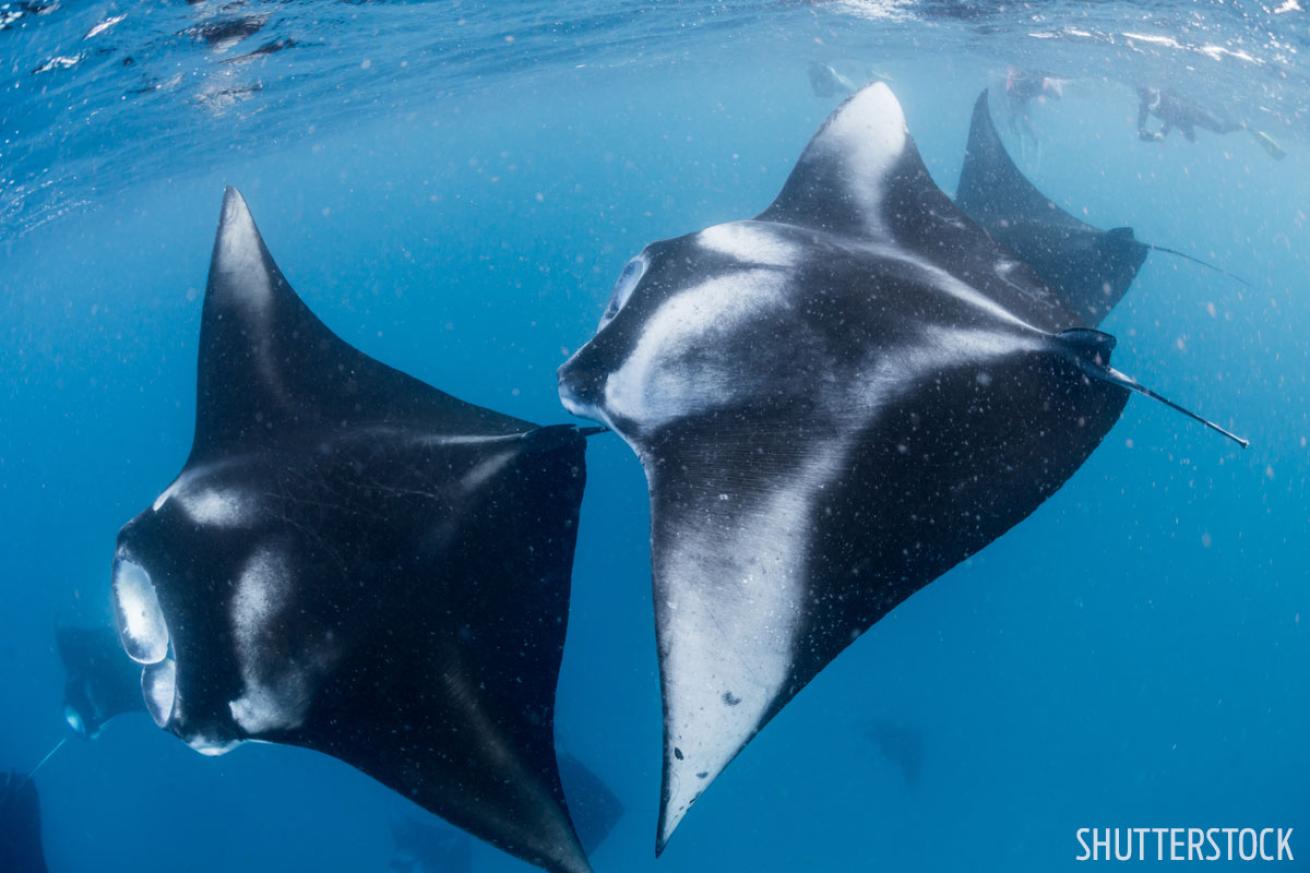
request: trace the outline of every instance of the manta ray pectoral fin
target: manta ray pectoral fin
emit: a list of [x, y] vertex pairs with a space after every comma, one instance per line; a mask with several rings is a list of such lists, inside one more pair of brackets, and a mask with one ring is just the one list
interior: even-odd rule
[[[1135, 238], [1132, 227], [1117, 227], [1102, 231], [1074, 217], [1041, 192], [1021, 172], [1005, 148], [991, 119], [987, 89], [976, 100], [955, 203], [1003, 244], [1032, 266], [1072, 312], [1106, 315], [1125, 293], [1151, 250], [1183, 258], [1248, 285], [1246, 280], [1214, 265], [1174, 249], [1143, 243]], [[1090, 238], [1100, 259], [1090, 264], [1077, 265], [1076, 242]]]
[[1115, 337], [1100, 331], [1081, 328], [1062, 331], [1056, 338], [1066, 345], [1074, 354], [1084, 372], [1089, 376], [1119, 386], [1155, 400], [1217, 432], [1240, 445], [1244, 449], [1249, 446], [1249, 440], [1235, 434], [1218, 424], [1152, 390], [1132, 377], [1110, 366], [1109, 357], [1115, 346]]
[[461, 401], [365, 355], [334, 333], [299, 297], [272, 258], [244, 198], [235, 188], [225, 189], [202, 314], [197, 390], [196, 431], [192, 462], [230, 451], [251, 449], [276, 434], [324, 424], [341, 431], [367, 421], [382, 428], [399, 421], [421, 425], [434, 435], [481, 433], [495, 435], [530, 431], [531, 424]]
[[[890, 247], [909, 257], [908, 262], [955, 281], [964, 276], [972, 289], [1025, 322], [1051, 331], [1082, 323], [1075, 314], [1087, 307], [1070, 307], [1040, 276], [1023, 252], [1009, 252], [997, 246], [983, 223], [970, 215], [962, 192], [960, 205], [953, 204], [934, 181], [909, 132], [903, 108], [886, 84], [878, 81], [852, 96], [828, 118], [806, 147], [773, 203], [755, 221], [802, 227], [822, 234]], [[1049, 212], [1048, 201], [1033, 189], [1029, 194], [1041, 203], [1033, 211]], [[1096, 296], [1101, 297], [1102, 282], [1096, 281]]]
[[1008, 153], [992, 121], [987, 90], [982, 91], [975, 103], [955, 201], [957, 206], [1038, 275], [1048, 294], [1053, 296], [1067, 317], [1057, 325], [1063, 328], [1101, 321], [1124, 296], [1146, 258], [1150, 248], [1136, 239], [1131, 228], [1121, 226], [1104, 232], [1068, 213], [1027, 179]]
[[914, 188], [922, 182], [914, 173], [904, 173], [902, 160], [909, 151], [912, 171], [918, 155], [909, 137], [904, 112], [889, 88], [884, 83], [875, 83], [854, 94], [832, 114], [808, 144], [774, 202], [758, 219], [795, 224], [825, 231], [877, 237], [886, 235], [886, 205], [898, 201], [899, 189]]

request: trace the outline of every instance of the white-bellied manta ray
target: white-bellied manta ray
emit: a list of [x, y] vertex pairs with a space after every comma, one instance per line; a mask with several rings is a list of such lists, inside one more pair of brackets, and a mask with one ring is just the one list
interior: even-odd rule
[[195, 434], [190, 455], [176, 480], [120, 532], [112, 574], [120, 643], [140, 666], [145, 705], [157, 723], [206, 755], [223, 753], [246, 739], [287, 743], [316, 750], [348, 762], [416, 803], [513, 855], [557, 873], [582, 873], [590, 868], [567, 814], [554, 748], [554, 699], [566, 628], [571, 571], [584, 478], [584, 433], [572, 426], [541, 427], [458, 400], [361, 353], [338, 337], [307, 308], [274, 264], [242, 197], [230, 188], [224, 198], [201, 320]]
[[754, 220], [735, 221], [648, 246], [624, 268], [596, 333], [559, 371], [561, 401], [572, 413], [605, 422], [631, 445], [643, 464], [650, 489], [654, 601], [665, 717], [664, 777], [656, 848], [659, 853], [692, 804], [759, 730], [831, 660], [897, 604], [1025, 518], [1075, 472], [1115, 423], [1136, 383], [1109, 366], [1114, 338], [1091, 329], [1021, 261], [995, 243], [934, 185], [908, 132], [901, 107], [885, 83], [862, 89], [834, 112], [811, 141], [775, 201]]
[[1079, 316], [1086, 327], [1098, 324], [1123, 297], [1152, 250], [1177, 256], [1248, 284], [1241, 278], [1181, 251], [1138, 241], [1131, 227], [1118, 227], [1103, 231], [1073, 216], [1049, 199], [1022, 174], [1005, 148], [991, 118], [987, 89], [975, 101], [955, 203], [999, 243], [1023, 260], [1067, 309]]

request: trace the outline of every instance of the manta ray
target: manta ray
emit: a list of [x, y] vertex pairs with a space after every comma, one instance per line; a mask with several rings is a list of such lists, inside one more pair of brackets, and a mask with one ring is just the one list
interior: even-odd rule
[[76, 733], [88, 738], [95, 738], [108, 721], [121, 714], [144, 711], [138, 670], [133, 669], [130, 661], [125, 660], [114, 629], [107, 627], [69, 627], [56, 628], [56, 644], [65, 673], [64, 698], [64, 714], [69, 727]]
[[1220, 273], [1246, 285], [1245, 280], [1181, 251], [1138, 241], [1131, 227], [1118, 227], [1103, 231], [1074, 217], [1045, 196], [1018, 169], [998, 135], [989, 110], [988, 91], [984, 89], [975, 102], [955, 204], [994, 238], [1030, 267], [1065, 309], [1079, 316], [1085, 326], [1096, 326], [1124, 296], [1151, 250], [1171, 254]]
[[113, 567], [115, 614], [122, 648], [140, 667], [144, 704], [157, 724], [206, 755], [220, 754], [249, 739], [298, 745], [339, 758], [463, 829], [530, 863], [564, 873], [590, 869], [566, 810], [554, 748], [554, 698], [567, 622], [570, 578], [584, 479], [584, 433], [571, 425], [542, 427], [464, 402], [372, 359], [340, 339], [309, 310], [274, 263], [243, 198], [230, 188], [224, 197], [201, 319], [195, 429], [190, 455], [176, 480], [120, 532]]
[[1116, 422], [1132, 391], [1149, 392], [1109, 364], [1114, 342], [952, 203], [933, 183], [908, 131], [901, 107], [885, 83], [862, 89], [835, 111], [812, 139], [773, 204], [754, 219], [730, 222], [645, 247], [622, 271], [596, 333], [558, 371], [561, 400], [569, 412], [605, 422], [635, 450], [650, 489], [654, 602], [664, 710], [664, 763], [657, 854], [694, 803], [747, 743], [830, 661], [896, 605], [1024, 519], [1073, 475]]
[[0, 869], [8, 873], [46, 873], [47, 869], [44, 856], [39, 797], [35, 784], [30, 777], [14, 772], [0, 772]]
[[624, 813], [622, 802], [602, 779], [582, 761], [565, 751], [559, 753], [559, 763], [568, 801], [569, 810], [583, 847], [589, 856], [606, 840]]
[[472, 867], [472, 841], [463, 833], [431, 820], [423, 821], [408, 819], [392, 824], [393, 851], [387, 867], [387, 873], [467, 873]]
[[924, 740], [921, 732], [911, 727], [886, 720], [879, 720], [866, 727], [866, 735], [881, 755], [897, 768], [906, 786], [912, 788], [917, 785], [923, 768], [924, 748]]

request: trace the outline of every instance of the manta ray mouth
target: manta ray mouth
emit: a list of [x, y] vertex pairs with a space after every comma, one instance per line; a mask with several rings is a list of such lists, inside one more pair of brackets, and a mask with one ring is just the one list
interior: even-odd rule
[[144, 666], [159, 664], [169, 655], [170, 632], [161, 607], [155, 586], [148, 571], [127, 553], [121, 550], [115, 561], [113, 573], [113, 589], [116, 625], [122, 647], [132, 660]]
[[142, 666], [141, 690], [146, 709], [158, 727], [166, 728], [173, 719], [177, 698], [177, 666], [172, 653], [171, 634], [150, 573], [125, 550], [120, 550], [113, 570], [113, 591], [116, 624], [120, 643], [128, 657]]

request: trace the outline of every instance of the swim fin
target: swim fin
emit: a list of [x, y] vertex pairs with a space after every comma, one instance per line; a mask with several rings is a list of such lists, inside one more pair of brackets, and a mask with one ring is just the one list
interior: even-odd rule
[[1250, 128], [1248, 130], [1259, 145], [1273, 158], [1277, 160], [1281, 160], [1286, 157], [1287, 153], [1270, 135], [1261, 130]]

